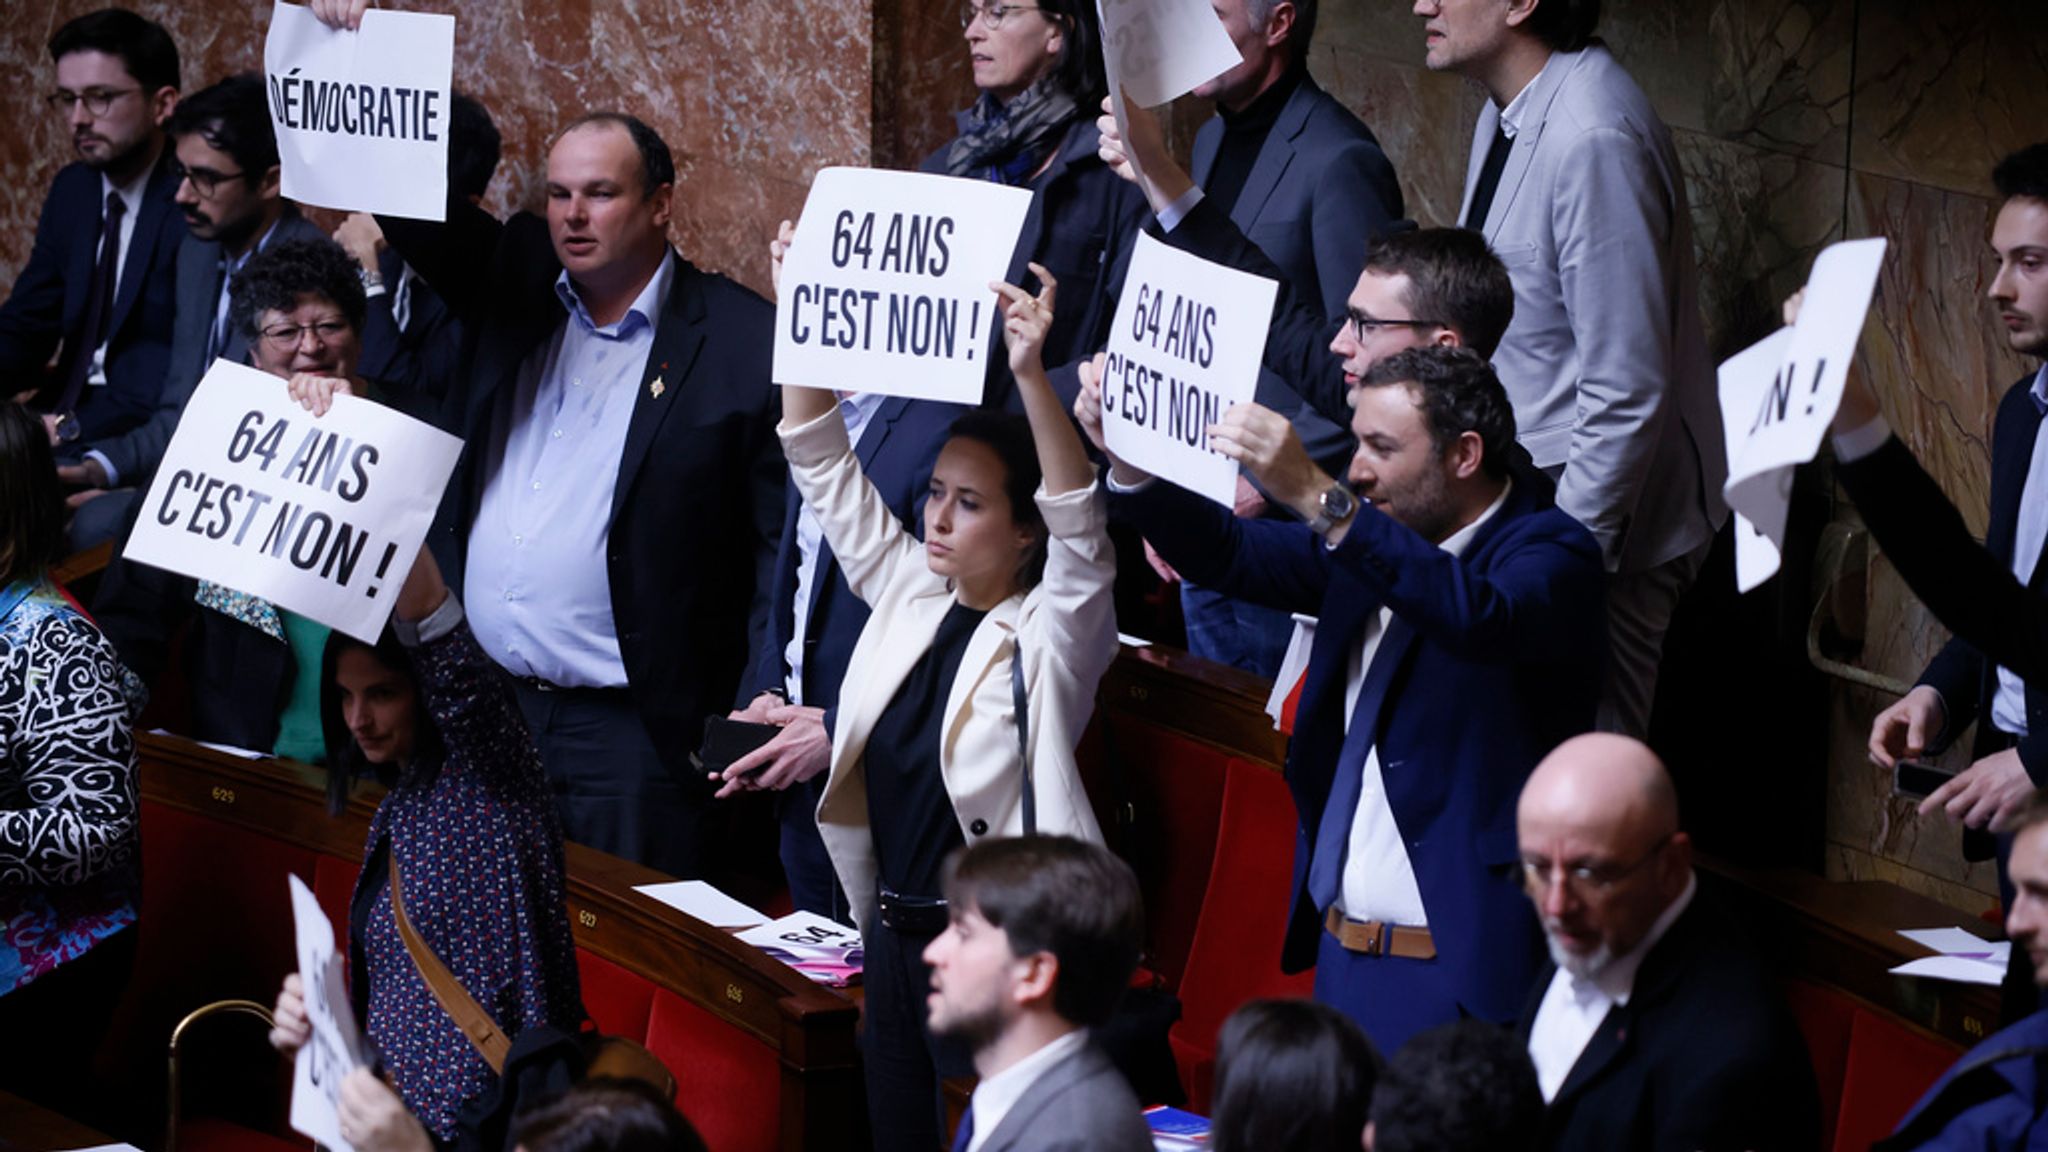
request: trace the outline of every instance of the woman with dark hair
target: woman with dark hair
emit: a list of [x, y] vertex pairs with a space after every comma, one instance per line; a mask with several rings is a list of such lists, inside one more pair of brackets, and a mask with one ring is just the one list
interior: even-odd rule
[[[394, 620], [374, 647], [335, 632], [323, 657], [322, 718], [331, 745], [329, 801], [338, 808], [359, 765], [377, 774], [390, 788], [373, 816], [348, 923], [350, 990], [355, 1010], [404, 1106], [439, 1143], [455, 1139], [459, 1110], [494, 1084], [496, 1072], [437, 1000], [402, 939], [393, 906], [394, 887], [422, 941], [508, 1038], [542, 1024], [574, 1033], [585, 1019], [566, 908], [562, 834], [539, 760], [507, 679], [478, 646], [430, 554], [423, 548], [399, 595]], [[293, 1053], [310, 1038], [299, 979], [292, 975], [279, 995], [272, 1044]]]
[[46, 575], [63, 539], [64, 506], [46, 432], [39, 419], [12, 403], [0, 403], [0, 655], [0, 1031], [16, 1058], [0, 1060], [0, 1086], [64, 1111], [73, 1111], [89, 1087], [92, 1051], [103, 1034], [132, 960], [139, 891], [135, 752], [131, 724], [141, 705], [142, 691], [95, 624]]
[[1216, 1152], [1261, 1152], [1270, 1148], [1295, 1152], [1354, 1152], [1360, 1147], [1381, 1062], [1371, 1043], [1355, 1023], [1330, 1006], [1299, 998], [1248, 1001], [1227, 1019], [1218, 1038], [1211, 1138]]
[[[956, 117], [957, 137], [923, 161], [921, 170], [1030, 189], [1037, 198], [1010, 265], [1010, 281], [1024, 285], [1028, 261], [1044, 266], [1060, 284], [1065, 305], [1043, 341], [1043, 362], [1056, 366], [1074, 363], [1099, 347], [1113, 317], [1111, 261], [1120, 238], [1134, 233], [1146, 212], [1143, 195], [1102, 163], [1095, 120], [1106, 88], [1094, 0], [1048, 0], [1032, 5], [1000, 0], [962, 0], [961, 14], [974, 82], [981, 95]], [[1006, 381], [991, 390], [990, 402], [1009, 401]], [[993, 357], [991, 375], [1000, 375], [1001, 357]]]
[[518, 1152], [704, 1152], [705, 1145], [697, 1132], [667, 1099], [646, 1083], [636, 1080], [599, 1079], [582, 1082], [520, 1117], [514, 1136]]
[[[830, 770], [817, 813], [820, 832], [862, 933], [865, 950], [865, 1068], [876, 1149], [929, 1149], [940, 1143], [938, 1077], [971, 1070], [965, 1050], [938, 1049], [925, 1027], [930, 974], [921, 953], [948, 923], [940, 872], [947, 855], [970, 841], [1033, 831], [1101, 840], [1073, 755], [1117, 643], [1110, 590], [1115, 571], [1099, 484], [1073, 424], [1046, 378], [1039, 353], [1053, 319], [1054, 276], [1033, 264], [1044, 290], [1035, 297], [1011, 284], [996, 285], [1006, 308], [1004, 336], [1026, 416], [978, 411], [956, 422], [933, 467], [922, 542], [902, 527], [860, 469], [831, 391], [785, 386], [781, 435], [795, 485], [816, 517], [853, 593], [873, 609], [849, 660], [833, 732]], [[794, 232], [786, 222], [771, 251], [777, 263]]]

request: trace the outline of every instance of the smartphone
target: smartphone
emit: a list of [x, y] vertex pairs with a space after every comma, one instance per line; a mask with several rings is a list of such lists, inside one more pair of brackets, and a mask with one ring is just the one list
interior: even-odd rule
[[765, 744], [782, 730], [778, 725], [733, 720], [725, 717], [713, 716], [706, 719], [704, 740], [700, 749], [692, 755], [693, 764], [704, 774], [722, 774], [731, 764]]
[[1895, 761], [1893, 791], [1895, 795], [1918, 800], [1923, 800], [1949, 781], [1955, 777], [1955, 772], [1926, 761], [1901, 758]]

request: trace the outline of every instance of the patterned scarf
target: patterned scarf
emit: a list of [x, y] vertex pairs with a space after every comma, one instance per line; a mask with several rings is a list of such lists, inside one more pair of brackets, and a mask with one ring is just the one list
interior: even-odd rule
[[958, 119], [959, 134], [947, 150], [946, 172], [955, 176], [989, 180], [1016, 187], [1030, 179], [1059, 146], [1067, 126], [1080, 112], [1072, 96], [1057, 87], [1052, 75], [1041, 78], [1005, 106], [985, 91]]

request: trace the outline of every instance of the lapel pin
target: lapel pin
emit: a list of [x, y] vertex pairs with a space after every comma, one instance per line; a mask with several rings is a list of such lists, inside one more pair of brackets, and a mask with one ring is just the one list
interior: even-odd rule
[[665, 381], [658, 376], [650, 385], [649, 388], [651, 397], [658, 399], [662, 396], [666, 389]]

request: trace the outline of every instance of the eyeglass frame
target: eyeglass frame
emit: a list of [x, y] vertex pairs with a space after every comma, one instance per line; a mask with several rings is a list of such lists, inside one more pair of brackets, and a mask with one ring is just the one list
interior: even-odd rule
[[216, 195], [221, 184], [232, 180], [249, 178], [249, 172], [245, 169], [230, 173], [221, 173], [205, 168], [189, 168], [173, 156], [170, 162], [170, 172], [179, 183], [189, 181], [200, 198], [210, 200]]
[[[295, 350], [302, 346], [306, 332], [312, 332], [321, 348], [330, 346], [334, 340], [346, 333], [353, 333], [356, 327], [343, 318], [337, 317], [310, 323], [289, 325], [276, 325], [258, 330], [258, 336], [277, 351]], [[289, 333], [289, 342], [284, 336]]]
[[140, 86], [120, 89], [89, 89], [75, 93], [62, 89], [48, 93], [43, 101], [51, 111], [68, 116], [73, 108], [83, 103], [88, 114], [94, 117], [103, 117], [109, 113], [115, 101], [132, 94], [142, 94], [145, 90]]
[[1028, 11], [1044, 12], [1043, 6], [1013, 4], [998, 2], [984, 7], [969, 0], [963, 0], [961, 12], [961, 26], [964, 31], [972, 28], [978, 20], [989, 32], [997, 31], [1011, 14]]
[[1381, 319], [1368, 316], [1356, 308], [1346, 307], [1346, 324], [1359, 339], [1364, 339], [1367, 334], [1395, 328], [1425, 329], [1450, 326], [1441, 321], [1421, 319]]
[[1551, 877], [1558, 876], [1566, 888], [1583, 898], [1589, 895], [1605, 895], [1622, 882], [1641, 870], [1678, 839], [1676, 833], [1664, 838], [1634, 862], [1623, 866], [1600, 866], [1580, 865], [1567, 867], [1561, 862], [1523, 858], [1518, 860], [1524, 890], [1532, 892], [1547, 892], [1558, 882]]

